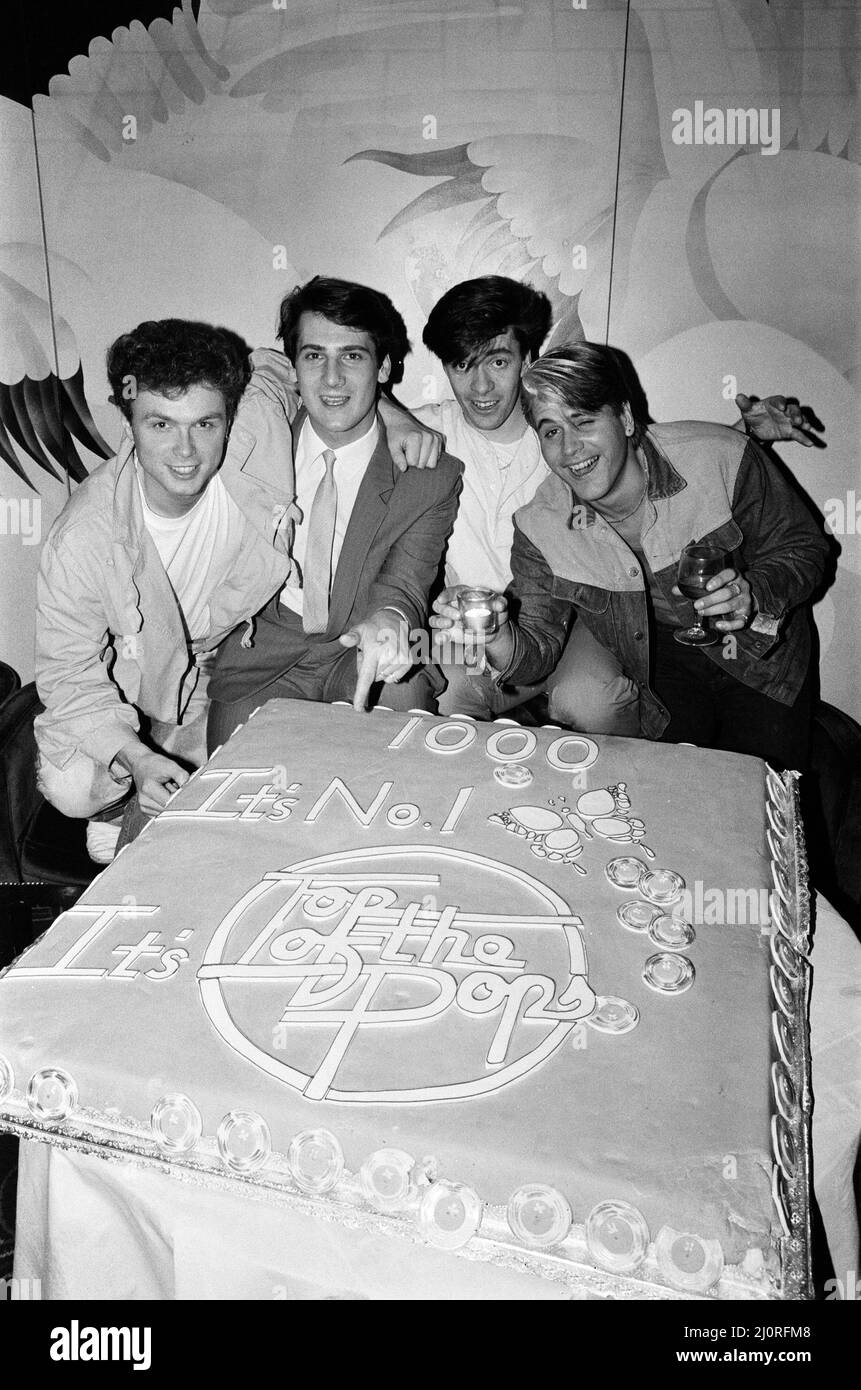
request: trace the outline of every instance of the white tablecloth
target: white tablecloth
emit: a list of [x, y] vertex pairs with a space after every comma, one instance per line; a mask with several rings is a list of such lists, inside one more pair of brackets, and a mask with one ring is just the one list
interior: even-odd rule
[[[51, 1145], [26, 1142], [21, 1145], [15, 1277], [40, 1280], [43, 1299], [297, 1299], [363, 1296], [374, 1299], [533, 1299], [565, 1297], [564, 1291], [549, 1282], [447, 1254], [375, 1232], [356, 1231], [229, 1193], [214, 1192], [131, 1164], [65, 1152]], [[819, 898], [814, 942], [811, 1032], [815, 1105], [813, 1123], [814, 1184], [838, 1280], [858, 1269], [858, 1221], [852, 1192], [861, 1108], [861, 948], [847, 924]]]

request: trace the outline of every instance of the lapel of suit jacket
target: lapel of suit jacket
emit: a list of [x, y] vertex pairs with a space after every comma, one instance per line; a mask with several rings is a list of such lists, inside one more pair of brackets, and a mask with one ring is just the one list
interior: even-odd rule
[[379, 438], [359, 488], [342, 547], [332, 587], [328, 633], [332, 636], [340, 635], [346, 628], [370, 548], [384, 519], [397, 475], [388, 447], [382, 424], [378, 417]]

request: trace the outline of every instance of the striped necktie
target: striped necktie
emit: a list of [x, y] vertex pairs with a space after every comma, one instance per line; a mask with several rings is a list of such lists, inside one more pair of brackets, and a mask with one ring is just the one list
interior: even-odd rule
[[315, 492], [310, 514], [303, 572], [303, 628], [306, 633], [323, 633], [328, 626], [329, 612], [329, 598], [332, 575], [332, 558], [337, 508], [337, 487], [334, 477], [335, 453], [328, 448], [322, 455], [326, 471]]

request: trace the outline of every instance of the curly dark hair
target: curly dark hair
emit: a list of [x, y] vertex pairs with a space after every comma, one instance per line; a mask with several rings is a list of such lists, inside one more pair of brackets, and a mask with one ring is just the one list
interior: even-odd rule
[[295, 362], [300, 318], [303, 313], [316, 313], [339, 325], [366, 332], [373, 340], [378, 368], [387, 356], [391, 366], [387, 387], [395, 386], [403, 379], [404, 361], [411, 348], [404, 321], [388, 296], [373, 288], [330, 277], [317, 276], [288, 294], [281, 303], [278, 336], [290, 361]]
[[548, 296], [528, 285], [504, 276], [489, 275], [458, 283], [446, 292], [432, 309], [422, 335], [425, 346], [446, 365], [463, 362], [472, 366], [481, 349], [511, 328], [524, 359], [537, 356], [551, 326], [552, 310]]
[[107, 373], [112, 391], [111, 400], [130, 421], [133, 400], [141, 390], [151, 390], [167, 396], [180, 395], [196, 384], [207, 386], [222, 393], [225, 400], [228, 422], [232, 421], [241, 396], [250, 378], [249, 347], [243, 340], [231, 330], [199, 322], [175, 319], [144, 322], [115, 340], [107, 352]]

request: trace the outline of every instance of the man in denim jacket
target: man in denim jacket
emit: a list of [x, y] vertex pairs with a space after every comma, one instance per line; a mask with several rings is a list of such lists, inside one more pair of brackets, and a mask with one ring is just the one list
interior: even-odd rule
[[[503, 621], [497, 636], [486, 641], [486, 657], [498, 680], [520, 684], [539, 680], [556, 665], [573, 620], [583, 621], [639, 687], [641, 735], [757, 754], [780, 766], [803, 767], [806, 761], [811, 687], [810, 597], [824, 576], [829, 541], [799, 496], [752, 442], [722, 426], [692, 422], [645, 426], [634, 419], [624, 379], [611, 349], [586, 342], [547, 354], [524, 372], [524, 410], [537, 431], [552, 475], [516, 516], [509, 598], [514, 620], [506, 622], [504, 601], [496, 601]], [[675, 585], [680, 552], [692, 540], [712, 542], [728, 559], [695, 607], [726, 636], [721, 644], [696, 650], [679, 646], [672, 633], [689, 625], [694, 613]]]

